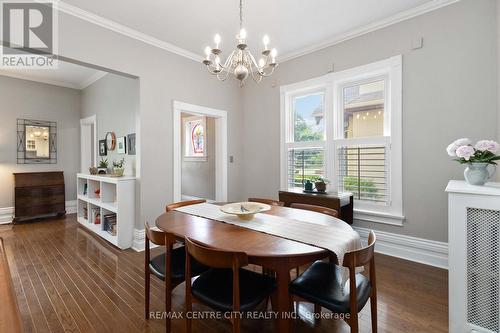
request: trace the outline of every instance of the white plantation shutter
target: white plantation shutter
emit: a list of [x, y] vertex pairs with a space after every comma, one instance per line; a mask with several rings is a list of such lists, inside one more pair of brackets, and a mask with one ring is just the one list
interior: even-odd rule
[[303, 188], [303, 184], [308, 180], [313, 180], [319, 177], [324, 177], [324, 149], [320, 147], [315, 147], [311, 148], [292, 148], [288, 150], [288, 180], [287, 178], [288, 188]]
[[390, 196], [389, 183], [388, 150], [387, 145], [382, 144], [380, 145], [350, 145], [342, 146], [337, 149], [337, 158], [338, 162], [337, 169], [337, 182], [339, 191], [344, 192], [344, 191], [353, 193], [354, 199], [383, 205], [388, 205]]

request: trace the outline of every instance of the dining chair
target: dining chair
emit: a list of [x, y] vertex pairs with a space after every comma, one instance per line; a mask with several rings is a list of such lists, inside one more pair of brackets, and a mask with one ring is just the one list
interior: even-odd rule
[[[368, 246], [361, 249], [346, 253], [343, 259], [342, 267], [331, 262], [317, 261], [295, 280], [290, 285], [290, 292], [304, 300], [308, 301], [328, 309], [335, 313], [342, 314], [350, 314], [343, 319], [349, 324], [352, 333], [359, 332], [358, 315], [370, 298], [371, 314], [372, 332], [377, 333], [377, 301], [374, 250], [376, 239], [375, 233], [371, 230], [368, 240]], [[356, 268], [369, 265], [369, 278], [360, 273], [356, 273]], [[344, 266], [349, 272], [349, 279], [344, 285], [342, 279]]]
[[207, 201], [203, 199], [198, 199], [200, 200], [195, 200], [185, 201], [168, 204], [166, 207], [166, 212], [169, 212], [174, 210], [174, 209], [186, 206], [204, 203]]
[[338, 218], [339, 215], [337, 210], [326, 207], [316, 205], [297, 203], [291, 203], [290, 207], [292, 208], [306, 210], [312, 211], [328, 215], [334, 217]]
[[[291, 203], [289, 208], [299, 209], [317, 212], [323, 214], [338, 218], [338, 214], [337, 210], [326, 207], [316, 205], [297, 203]], [[295, 271], [296, 277], [298, 277], [300, 272], [300, 268], [296, 266]]]
[[[185, 295], [186, 313], [192, 311], [193, 301], [206, 305], [218, 311], [237, 313], [252, 311], [260, 304], [267, 300], [276, 287], [276, 279], [241, 268], [248, 265], [248, 258], [245, 252], [235, 252], [218, 249], [209, 248], [186, 237], [186, 277], [185, 281], [186, 289]], [[190, 263], [193, 259], [211, 268], [202, 274], [192, 283], [189, 277]], [[234, 333], [240, 333], [240, 317], [236, 315], [231, 317]], [[190, 333], [192, 329], [191, 317], [186, 315], [186, 332]]]
[[[173, 234], [151, 229], [148, 223], [145, 222], [145, 290], [145, 318], [149, 320], [150, 298], [150, 278], [151, 274], [165, 282], [165, 313], [171, 312], [171, 294], [173, 289], [185, 280], [185, 251], [184, 246], [179, 247], [174, 249], [175, 237]], [[190, 276], [197, 276], [208, 268], [193, 260], [190, 269]], [[161, 246], [165, 246], [165, 252], [151, 259], [150, 242]], [[170, 332], [171, 328], [171, 319], [166, 315], [166, 333]], [[168, 271], [165, 267], [169, 267]]]
[[248, 198], [248, 201], [251, 202], [255, 202], [267, 204], [273, 206], [279, 206], [283, 207], [284, 205], [284, 203], [276, 200], [271, 199], [255, 198]]

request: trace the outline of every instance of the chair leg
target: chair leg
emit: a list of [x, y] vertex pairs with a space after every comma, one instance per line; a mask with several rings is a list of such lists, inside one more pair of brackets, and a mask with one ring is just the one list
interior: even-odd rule
[[145, 318], [147, 321], [150, 317], [150, 312], [149, 314], [150, 306], [150, 275], [148, 271], [146, 269], [145, 274]]
[[241, 319], [239, 318], [238, 314], [235, 314], [231, 321], [233, 330], [232, 329], [233, 333], [240, 333], [240, 323]]
[[351, 310], [349, 324], [351, 328], [351, 333], [358, 333], [359, 331], [358, 317], [358, 313], [356, 312], [352, 312]]
[[171, 320], [170, 316], [171, 308], [171, 284], [170, 280], [166, 277], [165, 290], [165, 302], [166, 322], [166, 333], [170, 333], [171, 331]]
[[370, 299], [371, 316], [372, 332], [373, 333], [377, 333], [377, 304], [376, 295], [372, 295], [372, 296]]

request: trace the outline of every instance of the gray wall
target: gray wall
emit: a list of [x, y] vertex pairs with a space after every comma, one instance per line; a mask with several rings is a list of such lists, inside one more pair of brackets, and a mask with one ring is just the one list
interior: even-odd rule
[[[107, 132], [115, 132], [117, 138], [136, 132], [136, 116], [139, 112], [139, 80], [120, 76], [113, 74], [107, 74], [89, 86], [82, 90], [82, 103], [81, 112], [82, 118], [88, 117], [93, 115], [97, 116], [98, 141], [104, 139]], [[109, 161], [109, 167], [112, 167], [112, 162], [125, 158], [125, 175], [135, 175], [136, 167], [136, 155], [118, 154], [116, 149], [113, 151], [108, 151], [107, 156], [103, 157]], [[101, 161], [101, 157], [98, 156], [97, 161]]]
[[[66, 200], [76, 200], [76, 172], [79, 168], [80, 159], [79, 130], [80, 108], [80, 91], [78, 90], [29, 81], [0, 76], [0, 99], [2, 103], [0, 110], [1, 119], [0, 126], [0, 190], [0, 208], [14, 207], [14, 191], [13, 172], [64, 171], [65, 176], [66, 194]], [[57, 121], [57, 143], [58, 155], [57, 164], [48, 164], [26, 165], [17, 164], [17, 147], [16, 143], [17, 133], [17, 118], [53, 121]]]
[[[207, 116], [206, 121], [206, 135], [207, 141], [206, 145], [207, 153], [207, 158], [203, 161], [187, 161], [182, 158], [182, 195], [185, 195], [214, 200], [216, 199], [215, 186], [215, 119]], [[181, 134], [182, 150], [183, 156], [185, 151], [184, 126], [181, 126], [182, 129]], [[182, 114], [182, 117], [191, 116], [187, 114]]]
[[142, 229], [143, 221], [147, 219], [151, 224], [164, 210], [165, 204], [172, 201], [173, 193], [172, 141], [173, 135], [172, 118], [173, 100], [177, 100], [228, 111], [228, 155], [234, 155], [236, 161], [228, 166], [229, 200], [238, 200], [242, 198], [240, 190], [241, 186], [240, 173], [242, 169], [242, 114], [240, 106], [242, 89], [232, 80], [221, 83], [208, 74], [201, 64], [139, 41], [130, 38], [61, 12], [59, 19], [59, 37], [60, 55], [73, 59], [134, 75], [140, 78], [140, 126], [138, 130], [141, 155], [136, 157], [140, 162], [137, 166], [140, 188], [141, 217], [136, 222], [136, 227]]
[[[393, 227], [381, 224], [355, 223], [360, 226], [440, 241], [447, 241], [447, 200], [444, 189], [449, 179], [463, 179], [463, 167], [451, 161], [446, 154], [445, 147], [454, 139], [464, 137], [475, 139], [497, 137], [497, 62], [496, 9], [494, 0], [464, 0], [455, 4], [359, 37], [281, 64], [274, 78], [259, 85], [248, 84], [244, 90], [243, 102], [244, 110], [244, 125], [245, 148], [244, 167], [246, 196], [276, 197], [279, 186], [279, 169], [280, 115], [279, 86], [288, 84], [323, 75], [334, 65], [337, 71], [377, 61], [399, 54], [403, 54], [403, 192], [405, 222], [403, 227]], [[424, 39], [424, 48], [411, 51], [411, 40], [421, 35]]]

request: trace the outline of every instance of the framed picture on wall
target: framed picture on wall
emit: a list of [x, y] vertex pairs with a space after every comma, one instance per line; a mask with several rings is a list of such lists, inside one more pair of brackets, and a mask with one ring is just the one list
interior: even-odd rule
[[103, 140], [99, 140], [99, 156], [107, 156], [107, 144], [105, 139]]
[[134, 133], [127, 135], [127, 145], [128, 155], [136, 155], [136, 134]]
[[127, 152], [127, 137], [125, 136], [123, 137], [121, 137], [117, 138], [117, 153], [120, 154], [126, 154]]

